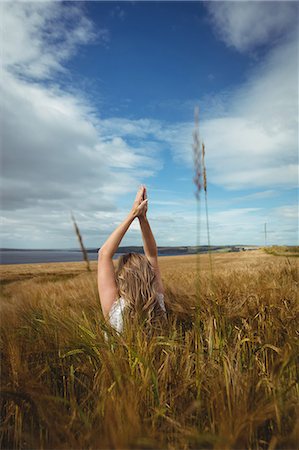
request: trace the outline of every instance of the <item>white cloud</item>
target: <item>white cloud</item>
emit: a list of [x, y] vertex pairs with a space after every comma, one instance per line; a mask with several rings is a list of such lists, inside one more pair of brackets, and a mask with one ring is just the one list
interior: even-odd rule
[[253, 168], [249, 173], [248, 169], [239, 171], [233, 174], [227, 173], [219, 174], [217, 178], [219, 184], [225, 185], [229, 189], [233, 189], [237, 190], [241, 186], [244, 188], [256, 188], [256, 186], [262, 187], [271, 186], [275, 183], [276, 186], [283, 187], [288, 187], [291, 185], [296, 186], [298, 182], [298, 165], [294, 164], [290, 164], [277, 167], [257, 169]]
[[[262, 59], [257, 59], [256, 63], [249, 73], [246, 82], [231, 92], [231, 97], [223, 108], [223, 99], [221, 95], [222, 112], [217, 116], [217, 112], [202, 124], [202, 135], [206, 143], [207, 155], [208, 176], [211, 182], [229, 189], [286, 187], [291, 188], [298, 186], [298, 32], [297, 28], [298, 4], [289, 2], [211, 2], [206, 4], [214, 27], [226, 44], [242, 51], [252, 50], [262, 44], [270, 44], [270, 49]], [[177, 151], [177, 157], [184, 157], [183, 152]], [[188, 154], [189, 164], [192, 156]]]
[[[2, 162], [3, 190], [4, 207], [21, 208], [34, 204], [37, 199], [57, 201], [64, 205], [72, 205], [82, 199], [86, 208], [97, 194], [100, 208], [100, 201], [104, 200], [105, 206], [108, 200], [118, 193], [131, 192], [144, 177], [150, 176], [161, 167], [160, 163], [136, 148], [129, 145], [121, 138], [101, 138], [88, 115], [88, 106], [80, 99], [56, 89], [19, 80], [5, 73], [1, 85], [3, 108], [2, 124], [5, 149]], [[116, 174], [112, 168], [119, 169]]]
[[[216, 110], [214, 116], [200, 122], [201, 136], [206, 145], [206, 157], [208, 181], [217, 185], [228, 189], [261, 188], [297, 187], [298, 181], [298, 65], [297, 42], [292, 39], [271, 50], [261, 63], [257, 65], [248, 77], [247, 82], [232, 91], [230, 99], [226, 103], [225, 111], [218, 115]], [[179, 161], [184, 161], [190, 168], [192, 164], [192, 124], [178, 124], [170, 128], [158, 131], [170, 144], [175, 157]]]
[[282, 206], [274, 208], [274, 210], [275, 214], [279, 217], [282, 217], [288, 219], [296, 219], [298, 224], [298, 218], [299, 220], [298, 213], [298, 205], [286, 205]]
[[228, 46], [233, 47], [241, 52], [251, 50], [264, 44], [274, 43], [296, 25], [298, 18], [298, 6], [297, 2], [283, 2], [252, 1], [248, 2], [238, 1], [224, 1], [220, 2], [206, 2], [206, 6], [209, 12], [209, 16], [217, 34]]
[[263, 199], [276, 197], [278, 195], [277, 191], [276, 191], [272, 189], [268, 189], [270, 190], [266, 190], [257, 192], [250, 194], [245, 195], [237, 197], [234, 197], [233, 202], [247, 201], [254, 200], [254, 201], [259, 200], [263, 200]]
[[4, 68], [20, 75], [41, 78], [49, 77], [56, 70], [64, 71], [63, 62], [75, 53], [78, 45], [87, 43], [94, 39], [105, 39], [105, 30], [96, 33], [91, 21], [82, 13], [82, 9], [75, 4], [68, 3], [67, 7], [60, 2], [1, 2], [2, 42], [2, 63]]
[[[252, 245], [264, 245], [265, 241], [264, 232], [264, 225], [267, 221], [268, 239], [268, 244], [272, 244], [295, 245], [298, 237], [298, 228], [294, 222], [295, 207], [291, 204], [288, 209], [284, 210], [274, 207], [269, 209], [263, 207], [243, 208], [233, 208], [216, 210], [210, 209], [209, 218], [210, 239], [211, 245], [231, 245], [235, 244]], [[197, 218], [195, 213], [189, 211], [195, 211], [195, 204], [193, 208], [181, 206], [181, 208], [176, 209], [175, 213], [169, 214], [165, 213], [161, 214], [156, 212], [151, 222], [153, 231], [159, 238], [158, 245], [196, 245], [196, 240]], [[200, 223], [200, 245], [206, 245], [208, 241], [204, 209], [202, 207]]]
[[[77, 245], [69, 214], [72, 209], [84, 232], [88, 229], [89, 240], [99, 241], [112, 217], [103, 217], [96, 227], [95, 215], [99, 210], [103, 214], [110, 211], [115, 221], [120, 217], [116, 207], [120, 197], [127, 193], [133, 193], [139, 185], [162, 167], [156, 152], [147, 154], [140, 141], [132, 143], [118, 133], [109, 133], [109, 128], [116, 131], [116, 127], [105, 121], [105, 127], [98, 127], [96, 113], [81, 93], [68, 92], [53, 81], [57, 71], [65, 71], [64, 62], [74, 54], [78, 46], [96, 38], [93, 26], [81, 7], [75, 4], [63, 4], [59, 2], [13, 3], [2, 4], [4, 30], [3, 51], [3, 67], [0, 85], [1, 99], [1, 121], [3, 152], [1, 164], [2, 207], [5, 211], [3, 226], [3, 244], [25, 246], [24, 238], [41, 245], [66, 247]], [[97, 39], [102, 39], [104, 30], [97, 30]]]

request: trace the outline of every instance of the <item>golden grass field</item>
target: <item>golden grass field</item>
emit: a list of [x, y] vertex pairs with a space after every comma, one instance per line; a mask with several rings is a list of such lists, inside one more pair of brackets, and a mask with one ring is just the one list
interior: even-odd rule
[[[168, 313], [168, 325], [163, 334], [147, 339], [142, 329], [132, 330], [129, 336], [117, 336], [103, 320], [97, 289], [96, 271], [98, 262], [91, 262], [92, 272], [86, 272], [84, 263], [57, 263], [2, 266], [1, 335], [1, 448], [6, 449], [216, 449], [296, 449], [299, 441], [298, 400], [298, 259], [271, 255], [259, 250], [244, 252], [213, 255], [213, 276], [209, 269], [209, 255], [201, 255], [198, 275], [196, 255], [159, 258], [165, 290], [165, 302]], [[104, 330], [110, 339], [104, 340]]]

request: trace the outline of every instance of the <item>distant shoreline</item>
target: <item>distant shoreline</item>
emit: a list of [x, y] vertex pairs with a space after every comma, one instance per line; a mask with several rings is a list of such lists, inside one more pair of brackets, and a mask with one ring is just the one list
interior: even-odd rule
[[[78, 262], [83, 261], [81, 250], [72, 249], [68, 250], [42, 249], [12, 249], [0, 249], [0, 265], [37, 264], [67, 262]], [[198, 253], [203, 254], [208, 253], [209, 249], [206, 245], [199, 248], [195, 247], [179, 246], [181, 247], [158, 247], [158, 256], [184, 256], [193, 255]], [[256, 250], [259, 246], [211, 246], [210, 251], [214, 253], [229, 252], [237, 252], [249, 250]], [[118, 252], [114, 255], [113, 259], [117, 259], [120, 255], [131, 252], [144, 253], [143, 247], [139, 247], [119, 247]], [[87, 251], [90, 261], [95, 261], [97, 258], [98, 249], [88, 249]]]

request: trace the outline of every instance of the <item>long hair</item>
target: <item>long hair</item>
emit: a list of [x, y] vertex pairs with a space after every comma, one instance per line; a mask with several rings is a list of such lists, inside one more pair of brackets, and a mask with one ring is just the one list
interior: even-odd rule
[[124, 328], [132, 327], [135, 322], [151, 329], [166, 323], [167, 317], [160, 305], [157, 296], [157, 282], [155, 272], [150, 262], [145, 255], [134, 253], [127, 253], [119, 257], [116, 273], [116, 278], [118, 290], [118, 295], [124, 299], [126, 305], [123, 313], [124, 323]]

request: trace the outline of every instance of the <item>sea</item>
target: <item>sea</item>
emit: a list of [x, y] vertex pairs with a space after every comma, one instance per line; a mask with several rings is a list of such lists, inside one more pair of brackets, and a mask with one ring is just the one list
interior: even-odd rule
[[[76, 262], [83, 261], [83, 256], [81, 251], [76, 249], [66, 249], [62, 250], [56, 249], [51, 250], [47, 249], [34, 250], [30, 249], [18, 249], [0, 248], [0, 264], [28, 264], [37, 263]], [[179, 247], [175, 248], [164, 248], [160, 251], [158, 247], [158, 256], [168, 256], [189, 255], [194, 254], [197, 252], [192, 248], [187, 249]], [[253, 250], [259, 247], [255, 246], [214, 246], [212, 250], [219, 251], [224, 249], [228, 251]], [[98, 257], [97, 251], [87, 251], [88, 257], [90, 261], [96, 261]], [[200, 253], [207, 253], [207, 246], [202, 246], [200, 249]], [[116, 259], [126, 253], [115, 253], [112, 259]], [[128, 247], [127, 252], [130, 251]]]
[[[74, 250], [0, 250], [0, 264], [29, 264], [34, 263], [69, 262], [75, 262], [83, 260], [82, 252]], [[96, 252], [88, 253], [89, 261], [97, 260], [98, 256]], [[112, 259], [116, 259], [122, 254], [116, 253]]]
[[[30, 264], [35, 263], [68, 262], [72, 262], [83, 261], [82, 251], [77, 250], [22, 250], [0, 249], [0, 264]], [[97, 252], [87, 252], [90, 261], [96, 261], [98, 256]], [[167, 254], [167, 256], [174, 256], [180, 254], [179, 252], [172, 251]], [[115, 253], [112, 259], [116, 259], [124, 253]]]

